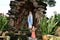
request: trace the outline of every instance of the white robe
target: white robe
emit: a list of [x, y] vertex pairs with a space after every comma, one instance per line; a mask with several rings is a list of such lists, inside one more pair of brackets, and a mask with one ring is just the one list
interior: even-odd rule
[[28, 24], [29, 28], [32, 28], [33, 21], [33, 17], [32, 12], [29, 12], [28, 19]]

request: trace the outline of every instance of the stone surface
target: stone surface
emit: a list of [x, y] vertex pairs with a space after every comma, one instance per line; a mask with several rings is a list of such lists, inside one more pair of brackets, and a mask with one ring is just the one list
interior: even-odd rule
[[[14, 25], [15, 27], [19, 27], [24, 25], [24, 26], [28, 26], [28, 24], [27, 24], [27, 16], [28, 16], [30, 10], [32, 12], [32, 15], [33, 15], [33, 21], [34, 21], [33, 24], [35, 26], [35, 25], [37, 26], [39, 24], [39, 18], [40, 18], [40, 16], [43, 16], [44, 14], [43, 14], [43, 11], [45, 12], [46, 4], [44, 3], [44, 5], [43, 5], [43, 2], [40, 5], [38, 5], [40, 3], [36, 2], [36, 0], [27, 1], [27, 0], [20, 0], [20, 1], [16, 0], [15, 1], [14, 0], [10, 1], [10, 7], [11, 9], [10, 9], [10, 12], [8, 12], [8, 14], [11, 14], [9, 15], [10, 18], [10, 15], [16, 16], [14, 18], [16, 18], [16, 19], [14, 19], [14, 22], [16, 22], [16, 23], [15, 23], [16, 25]], [[36, 11], [34, 11], [36, 9]], [[13, 17], [11, 17], [12, 19]], [[24, 21], [26, 21], [25, 23]], [[17, 22], [19, 23], [17, 24]], [[35, 23], [37, 23], [36, 25]], [[38, 13], [36, 14], [36, 13]], [[20, 16], [22, 16], [20, 17]], [[37, 20], [35, 21], [35, 20]], [[38, 11], [38, 12], [37, 11]], [[37, 17], [38, 16], [38, 17]], [[22, 25], [21, 25], [22, 24]]]
[[37, 40], [37, 38], [34, 38], [28, 37], [28, 40]]
[[48, 40], [60, 40], [60, 36], [49, 35], [48, 38]]
[[57, 36], [60, 36], [60, 27], [58, 27], [55, 32], [56, 37]]
[[6, 40], [10, 40], [10, 36], [0, 36], [1, 39]]

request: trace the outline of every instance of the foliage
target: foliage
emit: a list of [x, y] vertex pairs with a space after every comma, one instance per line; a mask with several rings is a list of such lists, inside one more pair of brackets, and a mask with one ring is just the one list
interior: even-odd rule
[[53, 32], [54, 26], [55, 28], [58, 22], [55, 22], [55, 16], [52, 16], [51, 18], [47, 20], [46, 17], [41, 17], [40, 20], [40, 27], [42, 34], [52, 34]]
[[54, 0], [36, 0], [38, 4], [39, 3], [41, 2], [41, 1], [49, 5], [50, 7], [55, 6], [56, 1]]
[[55, 21], [59, 21], [58, 22], [57, 26], [60, 26], [60, 14], [55, 14]]
[[20, 31], [22, 32], [20, 36], [21, 39], [23, 40], [27, 40], [27, 37], [31, 36], [30, 30], [24, 26], [25, 27], [21, 26], [23, 27], [20, 27]]
[[37, 0], [38, 2], [38, 3], [42, 1], [43, 2], [47, 3], [50, 7], [55, 6], [56, 1], [54, 0]]
[[[32, 1], [37, 1], [35, 2], [40, 3], [41, 1], [48, 4], [50, 6], [55, 6], [56, 1], [54, 0], [25, 0], [29, 2]], [[15, 0], [18, 1], [24, 1], [22, 0]]]
[[47, 31], [47, 22], [45, 21], [47, 21], [46, 17], [42, 18], [41, 16], [40, 21], [40, 27], [41, 31], [43, 34], [47, 33], [46, 29]]
[[0, 16], [0, 30], [7, 30], [8, 25], [8, 21], [6, 16]]
[[29, 29], [25, 27], [22, 26], [21, 28], [20, 26], [20, 30], [23, 31], [29, 31]]
[[48, 33], [52, 33], [53, 28], [56, 27], [56, 26], [58, 22], [57, 20], [55, 23], [55, 16], [52, 16], [48, 21], [48, 27], [47, 25], [48, 29]]

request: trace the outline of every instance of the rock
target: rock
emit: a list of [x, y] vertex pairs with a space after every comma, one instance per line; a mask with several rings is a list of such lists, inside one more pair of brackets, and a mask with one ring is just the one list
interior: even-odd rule
[[60, 40], [60, 37], [58, 36], [50, 35], [46, 35], [48, 36], [48, 40]]
[[58, 27], [55, 32], [56, 37], [57, 36], [60, 36], [60, 27]]
[[34, 38], [28, 37], [28, 40], [37, 40], [37, 38]]

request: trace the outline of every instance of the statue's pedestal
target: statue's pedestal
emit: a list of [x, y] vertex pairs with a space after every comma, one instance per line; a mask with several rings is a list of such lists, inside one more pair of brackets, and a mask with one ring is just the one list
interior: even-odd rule
[[37, 38], [34, 38], [28, 37], [28, 40], [37, 40]]

